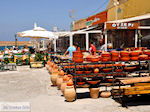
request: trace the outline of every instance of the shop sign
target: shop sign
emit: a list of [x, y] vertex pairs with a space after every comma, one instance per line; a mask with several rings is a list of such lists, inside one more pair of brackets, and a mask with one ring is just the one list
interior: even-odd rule
[[98, 24], [103, 23], [107, 21], [107, 11], [105, 11], [100, 13], [99, 13], [95, 15], [91, 16], [86, 19], [86, 26], [93, 26]]
[[139, 23], [106, 23], [106, 29], [138, 29], [139, 25]]

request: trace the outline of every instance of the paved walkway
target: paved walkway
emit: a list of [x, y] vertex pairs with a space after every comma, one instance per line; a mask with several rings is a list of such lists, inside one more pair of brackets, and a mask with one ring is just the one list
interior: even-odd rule
[[61, 96], [61, 92], [56, 89], [58, 88], [54, 87], [51, 87], [50, 81], [50, 77], [46, 69], [45, 68], [39, 69], [31, 69], [27, 66], [19, 66], [17, 71], [0, 72], [0, 102], [6, 101], [13, 102], [30, 102], [31, 106], [31, 112], [150, 112], [150, 100], [148, 101], [149, 105], [145, 105], [131, 106], [130, 105], [128, 109], [120, 107], [120, 104], [116, 102], [112, 99], [110, 98], [106, 98], [92, 99], [88, 97], [88, 93], [86, 93], [87, 97], [84, 97], [84, 92], [88, 92], [88, 89], [77, 89], [78, 95], [80, 98], [74, 102], [65, 102], [65, 98]]

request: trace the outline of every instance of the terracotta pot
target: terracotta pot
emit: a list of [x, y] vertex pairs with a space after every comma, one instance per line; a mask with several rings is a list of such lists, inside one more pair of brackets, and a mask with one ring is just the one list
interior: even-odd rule
[[77, 71], [74, 73], [79, 74], [83, 74], [83, 71]]
[[150, 56], [150, 50], [144, 50], [144, 52], [143, 53]]
[[140, 55], [139, 58], [139, 60], [148, 60], [149, 59], [148, 55]]
[[119, 57], [120, 53], [117, 51], [111, 51], [112, 57]]
[[102, 68], [103, 72], [111, 72], [112, 70], [112, 68], [103, 68], [103, 70]]
[[60, 88], [60, 87], [63, 82], [63, 77], [62, 76], [58, 76], [57, 79], [56, 84], [58, 88], [59, 90]]
[[141, 52], [142, 51], [131, 51], [130, 55], [134, 57], [139, 56]]
[[122, 72], [124, 70], [122, 69], [115, 69], [115, 72]]
[[92, 98], [94, 98], [95, 99], [99, 97], [99, 92], [100, 88], [89, 88], [90, 92], [91, 99]]
[[124, 67], [124, 71], [125, 70], [130, 72], [132, 71], [137, 67]]
[[67, 85], [67, 81], [63, 81], [60, 87], [60, 89], [63, 95], [64, 95], [64, 92]]
[[85, 74], [89, 74], [93, 71], [84, 71]]
[[112, 55], [108, 52], [104, 52], [100, 55], [103, 57], [110, 57]]
[[53, 86], [57, 86], [56, 82], [57, 80], [58, 75], [51, 75], [51, 77], [50, 78], [53, 85]]
[[86, 82], [92, 85], [95, 85], [99, 83], [101, 81], [99, 80], [95, 81], [88, 81]]
[[60, 76], [64, 76], [65, 73], [62, 69], [59, 73]]
[[130, 52], [128, 51], [121, 51], [120, 54], [122, 56], [129, 56], [130, 54]]
[[122, 61], [129, 61], [130, 59], [130, 57], [123, 57], [119, 59]]
[[131, 60], [136, 61], [140, 58], [137, 56], [135, 57], [131, 57]]
[[84, 82], [77, 82], [78, 85], [82, 85], [86, 83]]
[[109, 98], [111, 96], [111, 92], [109, 91], [102, 91], [100, 94], [101, 97], [105, 98]]
[[85, 60], [82, 58], [72, 58], [72, 62], [73, 61], [77, 63], [81, 63]]
[[96, 58], [91, 58], [91, 60], [89, 61], [94, 62], [98, 62], [99, 61], [99, 57], [94, 57]]
[[119, 61], [119, 57], [112, 57], [112, 59], [110, 60], [115, 61]]
[[67, 83], [67, 86], [73, 86], [73, 82], [71, 78]]
[[109, 57], [104, 57], [106, 58], [102, 57], [101, 61], [104, 62], [110, 61], [112, 59]]
[[74, 87], [72, 86], [66, 86], [64, 93], [64, 98], [65, 96], [66, 101], [71, 102], [75, 100], [76, 96], [76, 92]]
[[82, 58], [83, 58], [83, 54], [82, 53], [80, 54], [73, 54], [73, 57]]

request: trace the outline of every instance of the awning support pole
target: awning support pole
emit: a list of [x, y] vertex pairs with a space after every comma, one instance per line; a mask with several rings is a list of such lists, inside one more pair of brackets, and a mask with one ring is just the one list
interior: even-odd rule
[[53, 42], [54, 42], [54, 51], [55, 53], [57, 48], [56, 41], [56, 37]]
[[89, 33], [86, 33], [86, 51], [90, 50], [89, 49]]
[[107, 39], [108, 41], [107, 37], [108, 39], [107, 34], [107, 30], [105, 30], [105, 51], [107, 51]]
[[138, 30], [136, 28], [135, 33], [135, 47], [139, 47], [137, 46], [138, 40]]
[[74, 34], [70, 33], [70, 46], [73, 46], [73, 35]]

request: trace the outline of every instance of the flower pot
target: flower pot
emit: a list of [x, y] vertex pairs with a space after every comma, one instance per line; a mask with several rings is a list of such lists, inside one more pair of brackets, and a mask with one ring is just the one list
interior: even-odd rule
[[128, 51], [121, 51], [120, 53], [121, 57], [124, 56], [129, 56], [130, 54], [130, 52]]
[[99, 92], [100, 88], [89, 88], [90, 92], [91, 99], [92, 98], [94, 98], [95, 99], [99, 97]]
[[129, 61], [130, 59], [130, 57], [121, 57], [120, 60], [123, 61]]
[[64, 98], [65, 96], [66, 101], [71, 102], [75, 100], [76, 96], [76, 92], [74, 87], [72, 86], [66, 86], [64, 93]]
[[141, 52], [142, 51], [131, 51], [130, 55], [134, 57], [139, 56]]
[[109, 91], [102, 91], [100, 94], [101, 97], [104, 98], [109, 98], [111, 96], [111, 92]]

